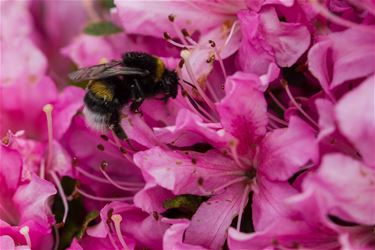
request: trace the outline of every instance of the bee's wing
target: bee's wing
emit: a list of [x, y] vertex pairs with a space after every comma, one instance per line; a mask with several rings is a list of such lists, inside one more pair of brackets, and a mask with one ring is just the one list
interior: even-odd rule
[[121, 61], [114, 61], [104, 64], [96, 65], [84, 68], [79, 69], [69, 74], [68, 76], [71, 80], [76, 81], [95, 80], [109, 77], [119, 75], [135, 75], [144, 76], [150, 73], [146, 70], [136, 68], [124, 66]]

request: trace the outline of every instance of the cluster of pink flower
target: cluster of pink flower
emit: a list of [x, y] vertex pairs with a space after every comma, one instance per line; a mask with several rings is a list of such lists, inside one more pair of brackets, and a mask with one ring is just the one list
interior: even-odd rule
[[[371, 249], [375, 249], [375, 3], [371, 0], [294, 0], [144, 1], [68, 1], [27, 0], [23, 1], [1, 1], [1, 71], [0, 130], [2, 137], [0, 170], [0, 249]], [[181, 87], [177, 97], [166, 102], [150, 97], [141, 106], [142, 114], [132, 113], [125, 106], [121, 125], [129, 138], [130, 144], [120, 141], [110, 132], [102, 134], [88, 128], [82, 114], [84, 89], [68, 83], [67, 74], [75, 69], [118, 59], [127, 51], [142, 51], [162, 57], [167, 67], [177, 71]]]

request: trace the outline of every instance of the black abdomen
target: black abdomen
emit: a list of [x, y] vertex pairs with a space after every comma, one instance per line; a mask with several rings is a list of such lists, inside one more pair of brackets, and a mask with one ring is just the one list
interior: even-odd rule
[[128, 52], [122, 55], [125, 66], [138, 68], [148, 70], [153, 77], [155, 76], [157, 67], [157, 61], [155, 57], [145, 53], [141, 52]]

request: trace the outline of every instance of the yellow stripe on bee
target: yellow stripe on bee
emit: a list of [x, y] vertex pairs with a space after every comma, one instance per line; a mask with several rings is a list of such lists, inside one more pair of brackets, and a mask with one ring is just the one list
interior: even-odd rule
[[160, 58], [156, 58], [156, 66], [155, 75], [156, 81], [159, 81], [162, 77], [163, 74], [165, 70], [165, 66], [163, 62]]
[[112, 101], [113, 99], [113, 94], [111, 90], [104, 84], [102, 82], [94, 81], [96, 82], [92, 82], [89, 87], [90, 91], [98, 97], [103, 99], [106, 101]]

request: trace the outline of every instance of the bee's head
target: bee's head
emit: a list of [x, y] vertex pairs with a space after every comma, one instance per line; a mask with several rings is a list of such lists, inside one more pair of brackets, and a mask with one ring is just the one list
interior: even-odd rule
[[177, 96], [178, 90], [178, 77], [175, 71], [165, 70], [162, 80], [163, 90], [165, 94], [173, 98], [174, 98]]

